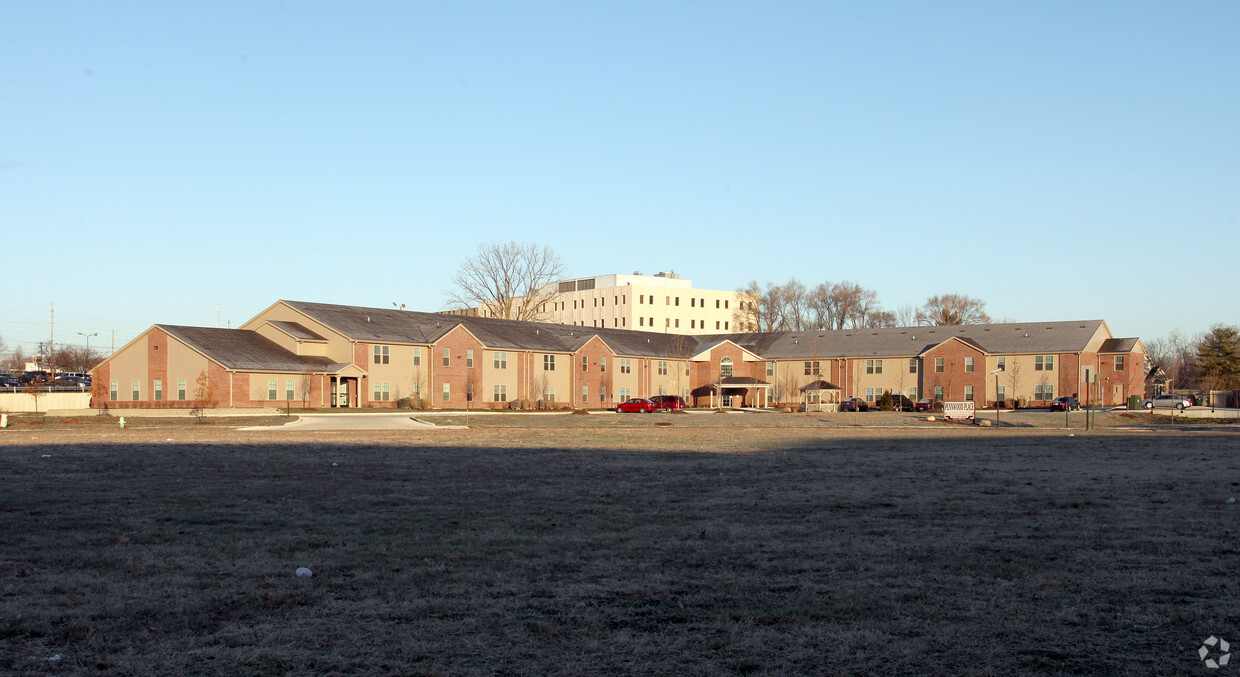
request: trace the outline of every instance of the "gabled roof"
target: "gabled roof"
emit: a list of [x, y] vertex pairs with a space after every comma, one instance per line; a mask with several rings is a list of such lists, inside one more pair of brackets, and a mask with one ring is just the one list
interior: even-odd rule
[[1105, 325], [1102, 320], [947, 326], [935, 326], [699, 335], [681, 335], [612, 328], [601, 328], [400, 310], [293, 301], [281, 301], [354, 341], [389, 343], [432, 344], [456, 326], [463, 326], [488, 348], [573, 353], [596, 335], [619, 355], [639, 357], [678, 357], [684, 360], [726, 340], [764, 359], [775, 360], [917, 356], [950, 338], [956, 337], [992, 354], [1022, 354], [1084, 351], [1090, 342]]
[[296, 355], [256, 332], [248, 330], [213, 328], [161, 324], [154, 325], [227, 369], [254, 371], [291, 371], [302, 372], [310, 370], [331, 372], [346, 365], [333, 362], [325, 357]]
[[292, 338], [303, 341], [322, 342], [326, 342], [326, 338], [321, 336], [300, 324], [295, 322], [281, 321], [272, 320], [266, 323], [287, 334]]

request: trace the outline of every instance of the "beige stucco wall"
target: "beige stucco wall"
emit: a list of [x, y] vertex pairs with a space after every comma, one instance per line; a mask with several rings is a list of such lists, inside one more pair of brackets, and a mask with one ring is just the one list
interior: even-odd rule
[[[269, 321], [279, 321], [296, 322], [326, 339], [328, 343], [317, 349], [322, 352], [301, 354], [325, 356], [336, 362], [353, 362], [352, 343], [335, 331], [283, 303], [277, 303], [239, 327], [240, 329], [257, 330]], [[292, 344], [281, 341], [276, 342], [293, 352], [297, 352], [296, 347]], [[274, 340], [273, 336], [263, 333], [263, 335]]]

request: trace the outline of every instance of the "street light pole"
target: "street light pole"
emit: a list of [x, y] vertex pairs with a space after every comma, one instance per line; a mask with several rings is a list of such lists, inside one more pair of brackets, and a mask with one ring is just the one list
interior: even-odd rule
[[1001, 403], [998, 396], [999, 382], [999, 375], [1002, 371], [1002, 369], [996, 369], [991, 372], [995, 377], [996, 389], [995, 388], [996, 402], [996, 427], [999, 427], [1000, 419], [1000, 413]]

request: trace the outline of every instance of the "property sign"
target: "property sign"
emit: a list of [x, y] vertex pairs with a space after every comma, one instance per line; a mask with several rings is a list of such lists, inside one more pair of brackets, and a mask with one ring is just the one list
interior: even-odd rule
[[944, 416], [946, 420], [965, 420], [970, 421], [975, 419], [975, 404], [972, 400], [962, 402], [944, 402]]

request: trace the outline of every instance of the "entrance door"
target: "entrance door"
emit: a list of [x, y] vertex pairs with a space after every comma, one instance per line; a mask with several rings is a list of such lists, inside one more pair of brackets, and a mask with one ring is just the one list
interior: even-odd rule
[[336, 391], [336, 407], [350, 407], [350, 379], [340, 379]]

